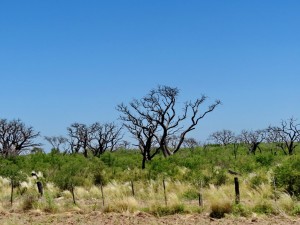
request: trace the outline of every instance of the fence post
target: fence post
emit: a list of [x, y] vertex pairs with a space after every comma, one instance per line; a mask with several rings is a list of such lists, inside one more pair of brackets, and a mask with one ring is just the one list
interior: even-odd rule
[[71, 184], [71, 192], [73, 200], [73, 202], [76, 206], [76, 201], [75, 197], [74, 188], [73, 184]]
[[274, 186], [274, 199], [276, 203], [277, 201], [277, 195], [276, 191], [277, 193], [276, 184], [276, 177], [274, 176], [273, 184]]
[[12, 207], [13, 204], [13, 200], [14, 186], [14, 181], [15, 180], [11, 179], [11, 196], [10, 201]]
[[135, 192], [134, 187], [133, 180], [131, 180], [131, 186], [133, 198], [135, 196]]
[[167, 206], [167, 200], [166, 189], [165, 180], [163, 177], [163, 184], [164, 194], [165, 202], [165, 206]]
[[203, 203], [202, 190], [202, 181], [200, 181], [199, 186], [198, 201], [199, 199], [199, 207], [203, 207]]
[[238, 204], [240, 203], [240, 197], [239, 184], [238, 177], [234, 177], [235, 189], [235, 195], [236, 195], [235, 199], [235, 203]]
[[102, 198], [102, 204], [104, 207], [105, 203], [103, 190], [103, 185], [101, 180], [100, 185], [101, 192]]

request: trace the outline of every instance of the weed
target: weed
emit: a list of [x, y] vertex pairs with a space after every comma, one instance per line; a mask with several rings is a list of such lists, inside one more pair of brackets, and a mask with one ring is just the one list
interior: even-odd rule
[[260, 214], [265, 214], [269, 215], [272, 214], [276, 214], [276, 210], [274, 208], [272, 204], [266, 201], [261, 201], [263, 202], [260, 202], [254, 206], [253, 211]]
[[176, 204], [169, 206], [165, 206], [159, 205], [153, 206], [149, 209], [145, 209], [145, 211], [150, 213], [156, 216], [163, 216], [177, 214], [185, 213], [185, 206], [182, 204]]

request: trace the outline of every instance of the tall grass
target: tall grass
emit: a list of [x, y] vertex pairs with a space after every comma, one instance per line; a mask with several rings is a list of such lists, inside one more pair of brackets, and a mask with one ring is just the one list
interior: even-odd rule
[[[10, 181], [0, 176], [0, 211], [14, 210], [18, 211], [31, 210], [39, 210], [52, 213], [74, 210], [85, 212], [96, 210], [104, 212], [131, 212], [145, 211], [158, 216], [179, 213], [196, 213], [203, 212], [217, 218], [223, 217], [227, 214], [250, 216], [254, 213], [259, 214], [279, 214], [300, 215], [300, 204], [297, 199], [287, 192], [274, 181], [275, 171], [279, 169], [278, 164], [287, 164], [288, 158], [280, 154], [276, 156], [272, 155], [262, 145], [264, 152], [255, 156], [246, 154], [241, 147], [238, 153], [236, 162], [231, 147], [212, 146], [205, 150], [198, 148], [193, 151], [185, 150], [167, 159], [160, 157], [148, 163], [145, 170], [139, 169], [139, 160], [140, 155], [135, 152], [128, 152], [106, 153], [99, 159], [78, 157], [82, 163], [77, 165], [84, 164], [79, 179], [75, 172], [71, 180], [77, 184], [74, 190], [77, 205], [73, 204], [72, 195], [68, 188], [68, 177], [58, 176], [65, 179], [63, 185], [53, 178], [59, 173], [63, 163], [71, 163], [76, 157], [64, 159], [69, 156], [56, 155], [52, 156], [44, 155], [40, 158], [36, 155], [23, 156], [21, 161], [24, 165], [24, 171], [30, 173], [34, 168], [27, 168], [31, 163], [40, 160], [38, 165], [43, 169], [44, 196], [39, 198], [35, 180], [30, 176], [16, 187], [15, 203], [11, 208], [9, 204], [10, 188]], [[239, 178], [240, 184], [240, 204], [236, 205], [234, 187], [233, 176], [228, 173], [228, 169], [234, 170], [241, 174]], [[199, 206], [199, 191], [203, 199], [203, 206]], [[104, 206], [100, 186], [101, 182], [103, 184]], [[132, 190], [132, 182], [134, 189], [134, 197]], [[163, 179], [165, 183], [165, 191], [163, 185]]]

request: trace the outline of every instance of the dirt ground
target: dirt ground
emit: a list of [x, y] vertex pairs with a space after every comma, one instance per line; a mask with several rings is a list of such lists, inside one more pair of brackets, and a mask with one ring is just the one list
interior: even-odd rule
[[98, 225], [128, 225], [137, 224], [141, 225], [145, 224], [150, 225], [162, 224], [177, 225], [211, 224], [213, 225], [222, 224], [226, 225], [241, 224], [246, 225], [251, 224], [255, 225], [264, 224], [278, 224], [282, 225], [293, 224], [300, 224], [300, 218], [295, 217], [279, 216], [265, 217], [267, 216], [253, 216], [248, 218], [238, 217], [240, 218], [233, 217], [229, 217], [221, 219], [211, 219], [208, 215], [202, 214], [180, 215], [175, 215], [160, 217], [156, 217], [146, 213], [140, 212], [132, 214], [133, 213], [109, 213], [93, 212], [85, 214], [78, 212], [71, 212], [59, 214], [49, 214], [37, 211], [31, 211], [26, 213], [0, 213], [0, 224], [5, 225], [16, 225], [20, 224], [25, 225], [29, 224], [34, 225], [54, 224], [63, 225], [85, 225], [89, 224]]

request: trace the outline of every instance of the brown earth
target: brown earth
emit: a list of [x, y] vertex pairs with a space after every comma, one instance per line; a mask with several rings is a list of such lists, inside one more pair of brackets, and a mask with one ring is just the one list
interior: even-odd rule
[[54, 224], [63, 225], [85, 225], [89, 224], [98, 225], [130, 225], [134, 224], [145, 225], [167, 224], [172, 225], [190, 225], [199, 224], [226, 225], [241, 224], [246, 225], [250, 224], [254, 225], [267, 224], [278, 224], [282, 225], [293, 224], [300, 224], [300, 217], [276, 216], [253, 216], [248, 218], [238, 217], [229, 217], [221, 219], [211, 219], [208, 215], [200, 214], [178, 215], [174, 215], [161, 217], [157, 217], [143, 212], [133, 213], [109, 213], [93, 212], [89, 213], [75, 212], [53, 214], [49, 214], [38, 211], [32, 211], [25, 213], [0, 213], [0, 225], [16, 225], [20, 224], [25, 225], [29, 224], [34, 225]]

